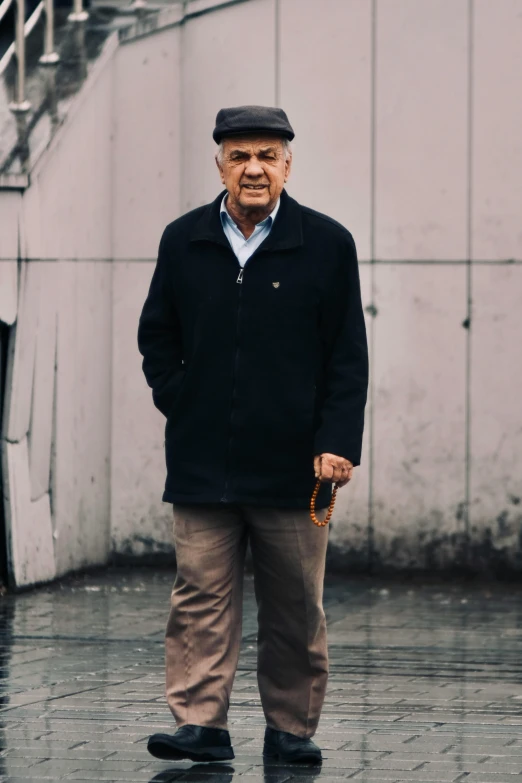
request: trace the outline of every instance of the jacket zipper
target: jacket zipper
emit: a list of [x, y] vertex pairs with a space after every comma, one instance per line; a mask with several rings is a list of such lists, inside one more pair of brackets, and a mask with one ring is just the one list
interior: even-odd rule
[[236, 343], [234, 363], [233, 386], [232, 396], [229, 419], [229, 435], [227, 447], [225, 483], [223, 493], [220, 502], [228, 502], [227, 492], [230, 482], [230, 457], [232, 438], [232, 426], [236, 396], [236, 387], [237, 371], [239, 355], [239, 330], [241, 307], [243, 277], [246, 266], [255, 256], [264, 251], [264, 249], [260, 247], [246, 260], [244, 266], [240, 268], [236, 283], [242, 285], [239, 290], [236, 320]]
[[[223, 493], [221, 498], [221, 502], [228, 502], [227, 493], [230, 481], [230, 456], [232, 440], [232, 427], [234, 415], [234, 410], [236, 398], [236, 384], [239, 353], [239, 347], [240, 319], [242, 295], [242, 286], [238, 294], [238, 300], [236, 318], [236, 341], [234, 361], [233, 380], [233, 387], [229, 418], [229, 434], [227, 448], [225, 483]], [[241, 267], [236, 282], [238, 284], [242, 284], [243, 281], [244, 267]]]

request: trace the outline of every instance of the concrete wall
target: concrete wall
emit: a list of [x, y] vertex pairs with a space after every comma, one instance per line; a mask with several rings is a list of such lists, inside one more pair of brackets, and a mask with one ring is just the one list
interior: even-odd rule
[[[2, 449], [14, 569], [19, 584], [46, 579], [82, 564], [104, 562], [110, 550], [127, 556], [171, 551], [171, 506], [160, 501], [164, 483], [164, 417], [153, 407], [136, 344], [137, 323], [153, 270], [161, 231], [170, 220], [215, 196], [221, 186], [214, 164], [211, 134], [217, 109], [230, 104], [261, 103], [284, 106], [295, 128], [294, 166], [288, 189], [299, 201], [332, 215], [351, 229], [357, 244], [371, 355], [371, 384], [362, 463], [350, 485], [340, 492], [331, 533], [331, 559], [344, 570], [377, 567], [441, 568], [466, 563], [483, 568], [517, 568], [521, 565], [522, 431], [520, 426], [522, 246], [522, 108], [516, 99], [522, 58], [522, 0], [322, 0], [251, 0], [234, 3], [193, 0], [181, 25], [179, 8], [161, 15], [157, 32], [132, 31], [87, 84], [76, 109], [33, 174], [25, 195], [2, 193], [1, 252], [10, 260], [0, 271], [0, 318], [13, 325], [9, 415], [4, 418]], [[16, 268], [17, 252], [33, 260]]]
[[[114, 374], [114, 408], [125, 425], [125, 432], [115, 424], [113, 458], [123, 466], [113, 482], [114, 544], [119, 551], [164, 550], [170, 538], [170, 509], [157, 501], [163, 486], [163, 418], [154, 411], [133, 353], [136, 321], [152, 272], [161, 226], [149, 222], [161, 214], [163, 223], [214, 197], [220, 186], [214, 167], [211, 135], [215, 114], [221, 106], [253, 102], [283, 105], [296, 129], [293, 172], [288, 189], [298, 199], [337, 218], [353, 232], [358, 248], [372, 362], [363, 462], [350, 486], [340, 493], [331, 536], [333, 558], [340, 567], [447, 567], [460, 563], [520, 566], [522, 439], [519, 402], [522, 317], [514, 299], [522, 292], [522, 147], [520, 102], [515, 100], [522, 56], [522, 0], [422, 0], [324, 0], [253, 0], [189, 20], [180, 28], [124, 45], [118, 55], [135, 76], [117, 110], [125, 153], [120, 162], [122, 192], [131, 160], [150, 139], [172, 131], [178, 158], [168, 142], [162, 177], [140, 164], [140, 181], [133, 193], [153, 187], [154, 215], [143, 205], [146, 224], [135, 244], [145, 258], [132, 266], [120, 265], [115, 312], [120, 343], [125, 340], [121, 371]], [[167, 90], [155, 90], [159, 78], [152, 65], [160, 56], [156, 47], [169, 51]], [[141, 120], [139, 95], [148, 94], [150, 116]], [[179, 56], [179, 81], [170, 66]], [[139, 407], [140, 417], [131, 428], [132, 412]], [[164, 96], [173, 113], [166, 118]], [[138, 70], [140, 58], [153, 58]]]
[[[46, 581], [75, 568], [107, 562], [110, 551], [110, 436], [112, 325], [112, 194], [111, 190], [112, 104], [112, 77], [110, 46], [90, 78], [74, 111], [32, 171], [30, 186], [23, 195], [1, 192], [0, 197], [11, 213], [4, 225], [10, 227], [9, 241], [1, 240], [2, 257], [16, 259], [1, 264], [0, 319], [12, 324], [2, 439], [2, 464], [11, 576], [17, 587]], [[20, 265], [19, 285], [14, 285], [18, 254], [23, 260]]]
[[112, 376], [113, 382], [111, 521], [112, 546], [117, 553], [142, 554], [172, 549], [169, 506], [161, 501], [165, 478], [164, 439], [164, 418], [151, 403], [150, 393], [141, 370], [141, 357], [137, 348], [137, 330], [138, 320], [148, 289], [161, 233], [166, 224], [180, 214], [180, 27], [175, 27], [119, 47], [115, 63], [115, 144], [113, 160], [114, 203], [113, 354]]

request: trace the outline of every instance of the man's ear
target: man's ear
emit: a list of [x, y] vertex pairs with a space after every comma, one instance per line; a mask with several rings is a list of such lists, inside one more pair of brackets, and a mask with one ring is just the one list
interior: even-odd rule
[[285, 161], [285, 181], [288, 179], [291, 171], [292, 161], [292, 154], [291, 152], [289, 156]]
[[223, 170], [223, 168], [218, 159], [216, 154], [215, 160], [217, 167], [219, 171], [222, 183], [225, 184], [225, 180]]

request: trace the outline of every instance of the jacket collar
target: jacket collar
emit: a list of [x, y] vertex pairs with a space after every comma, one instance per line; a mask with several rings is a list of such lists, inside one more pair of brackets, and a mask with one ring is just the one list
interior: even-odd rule
[[[284, 188], [280, 197], [280, 206], [269, 235], [261, 244], [257, 252], [267, 250], [281, 250], [301, 246], [303, 242], [301, 211], [299, 203], [287, 194]], [[205, 207], [202, 214], [193, 227], [190, 236], [190, 241], [209, 241], [230, 247], [221, 223], [220, 210], [222, 199], [227, 191], [223, 190], [216, 199]]]

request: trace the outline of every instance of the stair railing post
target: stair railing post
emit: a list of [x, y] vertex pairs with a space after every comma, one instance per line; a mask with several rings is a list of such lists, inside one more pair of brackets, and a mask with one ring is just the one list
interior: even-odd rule
[[78, 22], [82, 22], [87, 20], [89, 16], [89, 13], [83, 9], [83, 0], [74, 0], [74, 9], [68, 16], [68, 21]]
[[129, 7], [132, 11], [136, 12], [138, 15], [142, 15], [144, 11], [146, 11], [148, 4], [147, 0], [133, 0]]
[[15, 98], [9, 107], [13, 112], [26, 112], [30, 109], [31, 105], [29, 101], [25, 99], [25, 33], [24, 29], [25, 21], [25, 0], [16, 0], [16, 20], [15, 49], [17, 70], [15, 94]]
[[60, 59], [58, 54], [54, 49], [54, 0], [44, 0], [45, 4], [45, 33], [44, 54], [39, 58], [39, 62], [44, 65], [55, 65]]

